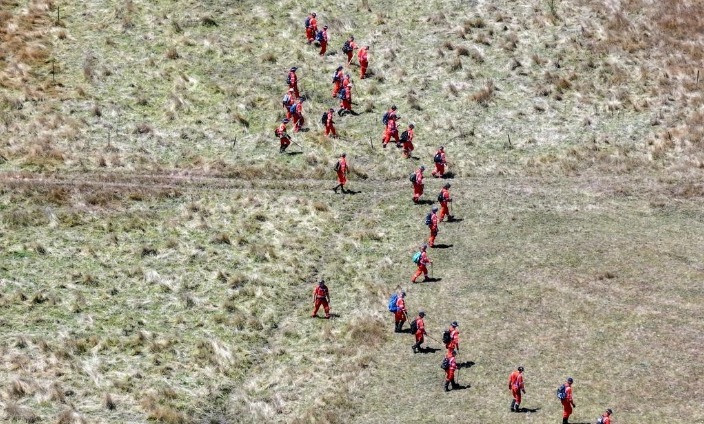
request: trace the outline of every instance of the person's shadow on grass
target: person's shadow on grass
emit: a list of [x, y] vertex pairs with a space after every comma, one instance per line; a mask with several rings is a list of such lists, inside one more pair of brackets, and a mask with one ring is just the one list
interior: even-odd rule
[[292, 156], [304, 154], [303, 153], [302, 151], [290, 151], [285, 153], [288, 154], [286, 155]]
[[451, 244], [435, 244], [432, 248], [440, 249], [444, 249], [449, 248], [454, 246]]
[[421, 347], [418, 352], [424, 354], [431, 354], [441, 350], [441, 349], [430, 347]]
[[475, 362], [471, 361], [464, 361], [466, 362], [461, 362], [457, 363], [458, 370], [459, 369], [470, 368], [475, 365]]
[[[539, 406], [538, 408], [519, 408], [518, 412], [521, 413], [535, 413], [539, 411], [540, 410]], [[587, 424], [591, 424], [589, 423], [584, 423]]]

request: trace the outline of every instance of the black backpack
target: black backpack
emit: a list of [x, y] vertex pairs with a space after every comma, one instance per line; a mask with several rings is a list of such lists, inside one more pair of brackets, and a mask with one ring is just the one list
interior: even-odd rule
[[441, 365], [441, 369], [446, 370], [448, 370], [450, 367], [450, 362], [448, 358], [446, 357], [442, 359]]
[[324, 112], [322, 115], [321, 119], [321, 123], [324, 125], [328, 124], [327, 123], [328, 117], [328, 112]]
[[400, 137], [400, 140], [404, 142], [408, 141], [408, 135], [409, 135], [407, 130], [405, 131], [403, 131]]
[[438, 195], [437, 200], [440, 202], [444, 202], [445, 200], [442, 190]]
[[427, 226], [431, 226], [432, 224], [432, 212], [430, 213], [428, 213], [425, 218], [425, 225]]
[[417, 180], [416, 179], [416, 174], [415, 172], [410, 174], [409, 179], [411, 182], [415, 184]]
[[336, 171], [339, 171], [340, 169], [340, 163], [338, 160], [334, 166], [334, 170]]
[[418, 329], [417, 320], [414, 319], [410, 324], [410, 330], [412, 334], [414, 334], [416, 333]]
[[339, 72], [335, 71], [332, 78], [332, 82], [334, 83], [340, 81], [340, 79], [338, 75], [338, 73]]
[[443, 333], [442, 338], [442, 342], [446, 345], [450, 343], [451, 341], [451, 335], [449, 330], [445, 330]]
[[287, 76], [287, 84], [289, 84], [290, 86], [291, 82], [291, 74], [289, 71], [289, 74]]
[[442, 161], [442, 157], [440, 153], [436, 153], [434, 157], [434, 162], [437, 163], [441, 163]]
[[353, 50], [350, 45], [349, 41], [345, 41], [344, 45], [343, 43], [342, 51], [345, 53], [351, 52]]
[[389, 115], [388, 111], [384, 113], [382, 117], [382, 123], [385, 125], [387, 125], [389, 119]]
[[309, 28], [310, 26], [310, 16], [308, 16], [305, 20], [305, 28]]

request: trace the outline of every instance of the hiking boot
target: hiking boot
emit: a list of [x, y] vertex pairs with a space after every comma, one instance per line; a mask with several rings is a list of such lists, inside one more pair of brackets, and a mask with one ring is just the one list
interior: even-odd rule
[[388, 144], [384, 143], [382, 144], [383, 148], [386, 148], [388, 146], [386, 145]]
[[511, 412], [514, 412], [515, 410], [515, 399], [513, 399], [511, 405], [510, 410], [511, 408]]
[[333, 188], [333, 191], [337, 194], [338, 187], [337, 186]]
[[417, 352], [417, 350], [416, 345], [412, 345], [412, 350], [415, 355]]
[[515, 412], [517, 413], [521, 412], [519, 404], [516, 404], [515, 408]]
[[568, 418], [563, 418], [562, 424], [569, 424], [568, 422]]
[[428, 282], [432, 280], [427, 276], [425, 276], [423, 282]]

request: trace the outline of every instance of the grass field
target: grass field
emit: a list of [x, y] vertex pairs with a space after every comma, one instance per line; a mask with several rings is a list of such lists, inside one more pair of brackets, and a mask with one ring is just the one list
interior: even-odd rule
[[[0, 409], [10, 422], [323, 423], [560, 422], [560, 408], [553, 391], [569, 375], [575, 378], [575, 422], [592, 422], [608, 406], [614, 410], [616, 423], [704, 422], [699, 404], [704, 340], [702, 134], [702, 5], [684, 1], [455, 1], [390, 4], [368, 0], [321, 5], [310, 2], [133, 1], [76, 2], [0, 0]], [[457, 222], [442, 225], [439, 241], [453, 246], [431, 251], [436, 282], [409, 286], [412, 253], [428, 234], [421, 221], [428, 207], [412, 205], [407, 174], [423, 162], [428, 168], [439, 143], [448, 150]], [[441, 352], [412, 355], [411, 336], [394, 334], [385, 299], [400, 283], [407, 292], [410, 310], [425, 309], [431, 336], [438, 339], [447, 323], [458, 319], [462, 336], [460, 382], [466, 390], [442, 392]], [[322, 111], [339, 103], [330, 97], [330, 75], [343, 60], [339, 48], [351, 32], [360, 44], [370, 44], [371, 78], [359, 80], [357, 66], [351, 67], [356, 115], [335, 119], [341, 139], [325, 139], [319, 121]], [[294, 135], [302, 154], [280, 155], [272, 131], [281, 117], [286, 71], [298, 65], [309, 131]], [[398, 104], [402, 126], [416, 123], [416, 159], [404, 160], [396, 149], [380, 149], [381, 115], [392, 104]], [[323, 59], [303, 41], [302, 21], [312, 9], [331, 30], [330, 54]], [[526, 367], [527, 394], [522, 405], [536, 412], [509, 415], [508, 373], [519, 363]], [[328, 280], [335, 317], [331, 321], [309, 319], [313, 286], [319, 277]], [[334, 195], [332, 164], [342, 150], [348, 153], [352, 195]], [[426, 198], [434, 199], [442, 182], [427, 182]]]

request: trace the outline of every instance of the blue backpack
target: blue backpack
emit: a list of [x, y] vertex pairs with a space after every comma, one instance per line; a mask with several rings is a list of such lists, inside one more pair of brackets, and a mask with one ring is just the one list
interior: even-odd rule
[[414, 264], [420, 264], [421, 254], [421, 252], [419, 251], [414, 254], [412, 258]]
[[395, 313], [398, 309], [396, 305], [396, 304], [398, 297], [398, 293], [394, 292], [390, 297], [388, 303], [388, 308], [389, 312]]
[[382, 117], [382, 123], [385, 125], [387, 125], [389, 118], [389, 116], [388, 111], [384, 113]]
[[305, 19], [305, 28], [309, 28], [310, 26], [310, 16]]
[[323, 32], [324, 31], [318, 31], [315, 39], [320, 42], [324, 41]]
[[425, 218], [425, 225], [427, 226], [431, 226], [432, 222], [432, 213], [428, 213]]
[[336, 96], [340, 99], [344, 99], [346, 95], [346, 90], [347, 89], [343, 88], [338, 92], [338, 96]]
[[560, 387], [558, 387], [556, 394], [558, 399], [561, 400], [563, 400], [567, 398], [566, 387], [563, 383]]
[[289, 112], [292, 114], [296, 114], [297, 112], [296, 108], [296, 104], [294, 104], [289, 107]]

